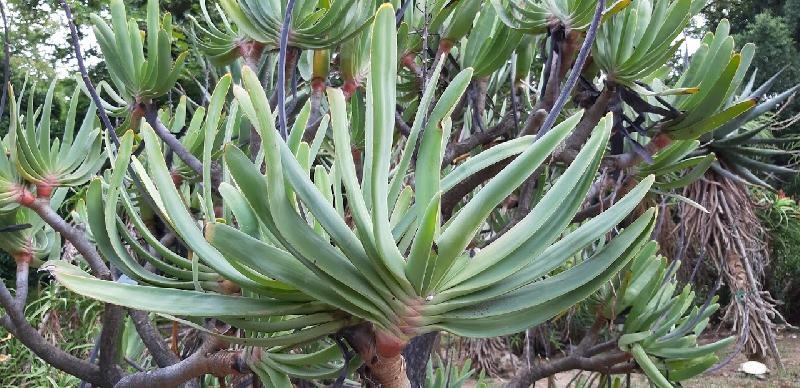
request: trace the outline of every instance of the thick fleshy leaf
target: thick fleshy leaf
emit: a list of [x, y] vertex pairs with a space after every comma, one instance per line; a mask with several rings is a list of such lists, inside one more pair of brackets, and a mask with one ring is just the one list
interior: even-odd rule
[[257, 299], [184, 290], [169, 289], [156, 287], [125, 284], [97, 279], [75, 266], [63, 261], [49, 261], [43, 265], [42, 269], [49, 271], [56, 279], [68, 289], [81, 295], [105, 302], [136, 309], [174, 315], [204, 317], [260, 317], [276, 315], [316, 313], [328, 310], [331, 308], [318, 303], [302, 303], [284, 302], [267, 299]]
[[454, 217], [449, 227], [444, 230], [437, 241], [439, 255], [436, 261], [431, 284], [437, 284], [450, 268], [458, 255], [462, 253], [491, 211], [530, 175], [571, 131], [579, 121], [582, 116], [582, 111], [570, 117], [538, 140], [486, 184], [462, 210]]

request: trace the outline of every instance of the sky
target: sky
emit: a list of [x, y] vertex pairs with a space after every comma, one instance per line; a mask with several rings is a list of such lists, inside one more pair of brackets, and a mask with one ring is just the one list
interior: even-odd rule
[[[53, 64], [52, 69], [59, 79], [69, 78], [78, 71], [77, 61], [73, 56], [64, 63], [56, 63], [56, 48], [71, 48], [71, 39], [69, 30], [66, 24], [66, 17], [60, 7], [55, 8], [56, 2], [39, 2], [35, 5], [42, 15], [49, 15], [49, 20], [44, 20], [37, 25], [27, 26], [28, 29], [46, 33], [47, 37], [46, 41], [40, 42], [29, 50], [21, 50], [24, 57], [41, 60]], [[81, 24], [78, 28], [83, 36], [80, 42], [86, 64], [89, 68], [101, 62], [100, 58], [85, 54], [92, 48], [100, 50], [90, 26]], [[18, 11], [14, 8], [16, 4], [5, 2], [9, 33], [13, 35], [20, 26], [15, 22], [21, 19]], [[17, 43], [12, 40], [11, 45]]]

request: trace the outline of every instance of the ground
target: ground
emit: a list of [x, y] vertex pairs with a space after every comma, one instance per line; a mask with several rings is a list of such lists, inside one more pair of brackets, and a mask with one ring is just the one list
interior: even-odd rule
[[737, 371], [739, 365], [747, 360], [743, 355], [739, 355], [735, 360], [721, 370], [715, 373], [701, 376], [686, 382], [685, 387], [690, 388], [721, 388], [736, 387], [759, 388], [779, 388], [800, 387], [800, 333], [782, 333], [778, 339], [778, 346], [786, 369], [782, 372], [773, 366], [769, 366], [771, 372], [762, 380], [754, 378]]
[[[781, 333], [778, 339], [778, 346], [784, 362], [785, 370], [780, 371], [772, 365], [769, 365], [770, 372], [762, 380], [737, 371], [739, 365], [748, 360], [744, 355], [739, 355], [730, 363], [719, 371], [712, 374], [706, 374], [685, 382], [683, 388], [800, 388], [800, 332]], [[549, 387], [557, 388], [578, 387], [573, 380], [577, 372], [569, 372], [556, 375], [553, 384]], [[641, 375], [634, 375], [631, 387], [649, 387], [649, 385]], [[490, 387], [502, 387], [507, 380], [499, 379], [493, 379], [488, 382]], [[475, 383], [471, 381], [463, 385], [463, 388], [475, 388]], [[544, 387], [549, 386], [541, 381], [536, 387]]]

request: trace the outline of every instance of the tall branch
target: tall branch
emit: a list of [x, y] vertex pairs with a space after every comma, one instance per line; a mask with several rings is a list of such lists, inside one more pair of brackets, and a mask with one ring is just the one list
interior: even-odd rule
[[217, 351], [221, 344], [213, 338], [205, 342], [197, 351], [184, 360], [172, 365], [151, 371], [141, 372], [129, 375], [120, 380], [116, 387], [120, 388], [135, 387], [160, 387], [177, 386], [194, 378], [207, 374], [211, 374], [218, 377], [223, 377], [229, 375], [246, 371], [242, 357], [242, 351]]
[[24, 308], [27, 302], [28, 290], [28, 281], [30, 264], [30, 260], [17, 260], [16, 271], [16, 291], [15, 300], [17, 308], [24, 311]]
[[608, 353], [590, 357], [574, 356], [568, 356], [538, 365], [533, 365], [529, 368], [525, 368], [516, 375], [509, 383], [507, 387], [512, 388], [524, 388], [541, 379], [558, 373], [577, 369], [579, 370], [600, 372], [609, 374], [629, 372], [635, 368], [635, 364], [627, 362], [632, 356], [624, 352], [617, 350]]
[[147, 312], [133, 309], [129, 309], [129, 314], [133, 322], [137, 332], [158, 366], [163, 368], [180, 362], [180, 359], [169, 349], [161, 336], [153, 325]]
[[[112, 280], [112, 274], [94, 247], [82, 232], [72, 226], [52, 209], [48, 199], [38, 198], [27, 207], [33, 211], [65, 239], [69, 240], [83, 257], [97, 277], [106, 280]], [[121, 307], [106, 303], [102, 319], [100, 367], [101, 372], [105, 375], [106, 382], [115, 382], [122, 377], [122, 371], [116, 366], [116, 358], [118, 350], [118, 341], [122, 333], [122, 325], [125, 312]]]
[[[112, 140], [115, 146], [119, 147], [119, 140], [114, 127], [110, 120], [99, 96], [94, 86], [89, 77], [88, 72], [85, 66], [79, 42], [77, 31], [70, 8], [65, 0], [59, 0], [60, 3], [67, 17], [67, 22], [70, 32], [72, 46], [83, 82], [91, 97], [97, 109], [97, 113], [101, 120], [101, 124]], [[128, 170], [135, 183], [141, 192], [145, 193], [143, 198], [160, 217], [162, 216], [147, 192], [143, 187], [141, 180], [130, 166]]]
[[100, 333], [100, 344], [99, 367], [104, 376], [106, 381], [110, 383], [115, 383], [121, 379], [125, 374], [118, 364], [119, 358], [119, 342], [121, 338], [124, 326], [124, 321], [126, 310], [119, 306], [111, 304], [106, 304], [102, 316], [102, 329]]
[[152, 104], [146, 104], [142, 107], [145, 119], [162, 141], [190, 168], [198, 175], [202, 175], [203, 167], [202, 162], [195, 156], [167, 129], [158, 116], [157, 108]]
[[457, 143], [449, 144], [445, 152], [443, 159], [442, 166], [447, 166], [460, 156], [469, 152], [473, 149], [478, 146], [487, 144], [500, 136], [507, 133], [510, 129], [514, 128], [514, 115], [509, 113], [498, 123], [485, 131], [472, 134], [471, 136]]
[[77, 31], [70, 8], [65, 0], [59, 0], [60, 4], [66, 15], [73, 48], [81, 76], [88, 91], [94, 103], [97, 108], [97, 112], [100, 118], [104, 128], [108, 133], [115, 145], [119, 146], [119, 139], [104, 108], [97, 92], [89, 77], [88, 72], [85, 66], [79, 42]]
[[545, 120], [539, 132], [541, 134], [548, 132], [555, 122], [562, 109], [566, 103], [583, 69], [596, 36], [605, 6], [605, 0], [598, 0], [597, 7], [592, 22], [588, 30], [584, 41], [581, 47], [577, 58], [573, 66], [561, 92]]
[[288, 39], [291, 21], [295, 0], [288, 0], [286, 7], [286, 11], [281, 29], [279, 47], [279, 58], [277, 84], [277, 104], [280, 134], [284, 140], [288, 137], [287, 123], [285, 101], [286, 67]]
[[33, 211], [65, 239], [69, 240], [82, 256], [89, 265], [95, 276], [107, 280], [112, 280], [110, 271], [94, 247], [82, 232], [71, 225], [58, 214], [50, 205], [49, 200], [42, 198], [38, 198], [28, 206]]
[[590, 107], [584, 111], [583, 117], [570, 136], [565, 140], [565, 149], [569, 149], [576, 150], [580, 148], [590, 136], [595, 127], [608, 111], [611, 101], [615, 92], [615, 86], [609, 83], [594, 101]]

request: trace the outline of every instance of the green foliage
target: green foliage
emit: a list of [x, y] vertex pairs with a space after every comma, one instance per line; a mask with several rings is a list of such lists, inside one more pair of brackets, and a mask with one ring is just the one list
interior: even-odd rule
[[[88, 185], [86, 218], [101, 254], [139, 285], [102, 281], [63, 261], [50, 261], [47, 267], [63, 285], [80, 294], [119, 305], [152, 311], [234, 343], [263, 347], [266, 354], [251, 361], [251, 366], [277, 384], [291, 377], [326, 379], [341, 372], [339, 348], [329, 345], [300, 354], [288, 353], [292, 346], [317, 341], [357, 322], [370, 321], [384, 334], [403, 342], [416, 335], [443, 329], [463, 336], [486, 337], [512, 333], [546, 320], [592, 294], [640, 252], [650, 237], [656, 212], [647, 210], [581, 263], [542, 280], [545, 275], [606, 234], [632, 212], [653, 182], [648, 176], [609, 210], [564, 234], [595, 177], [611, 131], [611, 119], [602, 119], [584, 147], [523, 220], [468, 261], [468, 247], [494, 209], [518, 187], [577, 126], [583, 113], [574, 113], [537, 141], [527, 137], [511, 152], [508, 147], [487, 150], [442, 176], [443, 146], [453, 124], [450, 116], [474, 74], [470, 67], [458, 73], [435, 101], [438, 73], [426, 88], [411, 133], [422, 138], [415, 172], [407, 171], [415, 142], [408, 142], [395, 169], [390, 171], [393, 137], [396, 100], [397, 34], [392, 6], [383, 5], [375, 16], [371, 35], [365, 152], [362, 182], [358, 181], [348, 132], [346, 103], [341, 90], [328, 89], [332, 139], [327, 145], [333, 164], [311, 164], [320, 146], [301, 142], [305, 124], [296, 124], [288, 140], [279, 139], [264, 89], [254, 71], [244, 67], [240, 84], [232, 84], [236, 105], [226, 104], [232, 76], [222, 77], [211, 95], [209, 106], [196, 112], [185, 144], [193, 153], [202, 148], [202, 187], [176, 186], [155, 133], [145, 124], [139, 133], [146, 149], [141, 160], [133, 155], [137, 139], [131, 130], [122, 136], [112, 171]], [[140, 218], [139, 203], [126, 178], [130, 167], [137, 173], [147, 194], [193, 254], [189, 261], [159, 244]], [[517, 158], [485, 185], [447, 224], [440, 218], [441, 194], [481, 169], [515, 154]], [[238, 108], [263, 138], [256, 165], [238, 148], [228, 144], [223, 155], [213, 152], [221, 146], [220, 138], [230, 139], [234, 125], [219, 125], [236, 119]], [[216, 218], [209, 168], [216, 158], [230, 174], [218, 191], [230, 212], [227, 218]], [[113, 35], [131, 45], [143, 42], [115, 1]], [[199, 325], [199, 318], [212, 316], [248, 331], [248, 339], [211, 332]], [[133, 83], [121, 80], [138, 71], [122, 61], [111, 73], [117, 86], [135, 100], [143, 96]], [[118, 218], [122, 208], [136, 233], [160, 255], [153, 255]], [[247, 291], [243, 296], [224, 295], [223, 278]], [[201, 208], [203, 232], [187, 205]], [[151, 1], [148, 40], [157, 28]], [[405, 174], [414, 174], [415, 188], [402, 188]], [[161, 270], [158, 274], [145, 270], [144, 261]], [[124, 54], [126, 44], [117, 44], [113, 49]], [[352, 215], [354, 227], [347, 224], [345, 214]], [[265, 175], [259, 167], [262, 162], [269, 166]], [[133, 32], [124, 36], [122, 26]], [[313, 368], [296, 368], [299, 363]]]
[[[531, 33], [541, 33], [546, 32], [552, 20], [558, 20], [570, 29], [581, 30], [587, 29], [591, 23], [595, 8], [595, 2], [588, 0], [542, 1], [527, 0], [519, 3], [507, 0], [491, 0], [500, 17], [509, 27]], [[626, 0], [618, 0], [613, 2], [609, 2], [603, 16], [610, 17], [626, 7], [630, 2]]]
[[133, 19], [128, 19], [123, 1], [116, 0], [111, 2], [112, 22], [110, 26], [97, 14], [91, 14], [95, 34], [107, 64], [110, 77], [116, 89], [116, 93], [106, 89], [111, 99], [123, 107], [111, 110], [132, 109], [139, 103], [146, 102], [164, 95], [171, 90], [181, 73], [187, 52], [181, 53], [173, 64], [172, 53], [173, 34], [171, 14], [167, 13], [161, 19], [158, 2], [154, 0], [148, 2], [146, 25], [146, 41], [145, 33], [139, 30], [138, 23]]
[[800, 277], [800, 206], [794, 199], [784, 196], [782, 192], [775, 193], [765, 190], [754, 190], [758, 205], [756, 213], [765, 228], [768, 232], [770, 253], [770, 279], [769, 283], [771, 294], [783, 302], [782, 309], [785, 316], [789, 319], [796, 319], [800, 314], [800, 282], [797, 281]]
[[[782, 68], [788, 67], [777, 83], [777, 88], [783, 90], [787, 89], [793, 86], [800, 75], [798, 53], [800, 49], [800, 5], [797, 0], [769, 0], [765, 1], [751, 0], [726, 0], [712, 2], [704, 9], [703, 14], [709, 23], [713, 25], [724, 19], [729, 19], [732, 23], [732, 33], [737, 36], [737, 40], [747, 41], [756, 44], [760, 54], [754, 60], [754, 67], [758, 68], [757, 82], [763, 83]], [[794, 114], [798, 111], [798, 106], [795, 102], [785, 113], [787, 117]]]
[[497, 16], [494, 7], [487, 1], [482, 7], [480, 15], [475, 21], [475, 26], [469, 36], [468, 43], [464, 46], [463, 54], [459, 56], [463, 67], [471, 67], [475, 69], [474, 77], [487, 77], [505, 65], [505, 59], [510, 55], [506, 54], [516, 50], [523, 38], [523, 34], [503, 24]]
[[11, 142], [7, 142], [5, 138], [0, 137], [0, 214], [15, 210], [19, 205], [18, 201], [21, 194], [20, 188], [23, 184], [15, 165], [11, 160], [7, 151]]
[[682, 44], [682, 40], [675, 40], [691, 19], [693, 9], [704, 0], [682, 0], [671, 2], [665, 0], [655, 1], [646, 0], [637, 2], [632, 6], [628, 6], [622, 11], [608, 18], [600, 29], [594, 48], [594, 58], [600, 67], [615, 80], [626, 85], [633, 86], [636, 82], [647, 78], [662, 66], [665, 61], [675, 53]]
[[785, 0], [783, 5], [782, 12], [783, 17], [785, 18], [789, 28], [792, 32], [796, 42], [798, 36], [800, 25], [800, 1], [796, 0]]
[[483, 371], [477, 376], [473, 376], [475, 372], [471, 365], [472, 361], [467, 359], [460, 367], [451, 361], [445, 362], [436, 353], [429, 361], [426, 368], [424, 387], [429, 388], [461, 388], [467, 380], [471, 378], [475, 380], [475, 387], [480, 388], [488, 388], [485, 378], [485, 371]]
[[754, 57], [752, 66], [760, 70], [756, 80], [757, 84], [764, 83], [779, 69], [786, 67], [787, 69], [775, 85], [776, 89], [785, 90], [795, 85], [800, 77], [800, 52], [792, 30], [785, 17], [778, 16], [768, 11], [756, 15], [752, 22], [746, 25], [745, 29], [736, 35], [736, 41], [751, 42], [757, 46], [759, 55]]
[[[94, 346], [93, 339], [98, 335], [100, 326], [99, 319], [102, 309], [101, 303], [71, 293], [53, 281], [29, 296], [29, 302], [25, 311], [25, 317], [32, 326], [40, 331], [47, 341], [58, 345], [62, 350], [79, 358], [86, 359]], [[31, 352], [27, 348], [4, 329], [0, 327], [0, 374], [3, 386], [13, 386], [54, 387], [77, 386], [80, 380], [47, 364]]]
[[[51, 113], [53, 96], [56, 84], [55, 79], [49, 88], [43, 105], [34, 111], [33, 99], [29, 98], [27, 111], [24, 115], [25, 122], [14, 123], [20, 114], [21, 107], [16, 100], [12, 89], [10, 94], [11, 124], [13, 128], [9, 138], [11, 161], [15, 164], [20, 175], [27, 181], [36, 185], [40, 196], [48, 197], [54, 187], [71, 187], [83, 185], [98, 171], [105, 162], [105, 156], [101, 148], [100, 130], [95, 127], [95, 107], [93, 103], [89, 106], [84, 117], [84, 122], [76, 129], [76, 118], [80, 92], [77, 88], [72, 96], [66, 118], [62, 136], [53, 138], [51, 134]], [[35, 118], [41, 113], [40, 119]]]
[[[0, 234], [0, 248], [13, 253], [34, 247], [36, 259], [58, 252], [55, 234], [27, 209], [17, 207], [22, 187], [53, 185], [85, 190], [73, 211], [75, 221], [84, 221], [101, 256], [134, 282], [104, 281], [65, 261], [51, 260], [44, 266], [69, 290], [101, 301], [144, 310], [245, 348], [249, 367], [272, 386], [288, 386], [290, 378], [329, 379], [349, 373], [362, 362], [343, 363], [342, 349], [329, 337], [360, 323], [375, 327], [379, 354], [395, 350], [417, 335], [440, 331], [468, 337], [504, 336], [550, 320], [615, 281], [618, 293], [606, 302], [608, 319], [628, 309], [619, 344], [661, 388], [703, 371], [726, 342], [702, 347], [695, 342], [717, 305], [693, 308], [694, 294], [689, 286], [677, 293], [674, 272], [650, 241], [657, 214], [640, 206], [648, 192], [666, 195], [699, 179], [710, 168], [763, 167], [776, 150], [753, 150], [742, 142], [761, 134], [749, 127], [797, 89], [767, 97], [772, 80], [752, 91], [753, 82], [741, 89], [752, 62], [760, 59], [751, 43], [737, 49], [726, 19], [703, 37], [701, 47], [675, 81], [667, 82], [667, 62], [681, 45], [674, 40], [706, 2], [699, 0], [614, 1], [604, 11], [591, 65], [581, 69], [584, 80], [553, 128], [539, 136], [519, 136], [496, 146], [473, 147], [460, 164], [444, 162], [453, 142], [478, 132], [482, 124], [505, 125], [506, 116], [521, 124], [515, 92], [530, 93], [529, 76], [543, 68], [560, 77], [570, 64], [552, 68], [542, 60], [577, 47], [594, 14], [596, 1], [415, 1], [397, 21], [393, 3], [299, 0], [291, 17], [289, 45], [299, 64], [286, 76], [302, 86], [292, 93], [287, 116], [273, 114], [275, 52], [282, 23], [286, 1], [223, 0], [219, 7], [200, 2], [192, 31], [175, 27], [169, 13], [162, 16], [158, 1], [148, 0], [146, 13], [113, 0], [109, 12], [90, 16], [111, 83], [98, 82], [103, 108], [125, 119], [108, 169], [95, 176], [106, 158], [91, 104], [77, 133], [79, 92], [59, 111], [56, 83], [46, 92], [40, 114], [30, 96], [25, 115], [13, 99], [10, 128], [0, 160], [0, 205], [5, 223], [30, 222], [35, 227]], [[629, 185], [612, 206], [580, 223], [572, 222], [598, 184], [598, 170], [606, 160], [609, 139], [625, 135], [644, 162], [635, 166], [636, 184]], [[202, 169], [192, 170], [164, 146], [164, 133], [139, 120], [144, 109], [154, 113], [162, 101], [167, 103], [157, 116], [187, 152], [202, 162]], [[503, 168], [453, 205], [457, 211], [444, 217], [446, 194], [495, 164]], [[530, 176], [539, 176], [529, 211], [512, 223], [504, 207], [511, 198], [521, 198]], [[457, 384], [470, 374], [469, 365], [429, 371], [429, 385]], [[585, 132], [569, 163], [551, 162], [551, 155], [561, 156], [564, 141]], [[140, 343], [128, 329], [126, 355], [143, 362]], [[173, 230], [182, 247], [176, 250], [159, 240], [157, 229]], [[212, 317], [238, 330], [236, 335], [214, 331], [202, 324]], [[203, 98], [173, 97], [186, 83], [203, 89]], [[199, 51], [208, 57], [198, 60], [205, 82], [183, 63]], [[62, 138], [52, 141], [54, 116], [64, 117]], [[404, 139], [394, 135], [400, 119], [408, 122]], [[57, 209], [67, 190], [58, 190], [52, 198]], [[509, 126], [491, 139], [517, 135]], [[651, 159], [639, 141], [657, 146]], [[171, 9], [185, 10], [192, 5], [172, 0]], [[432, 61], [422, 47], [439, 47]], [[154, 228], [148, 216], [155, 212], [161, 219]], [[771, 166], [760, 171], [773, 174], [782, 168]], [[344, 82], [343, 89], [320, 87]]]
[[723, 0], [719, 1], [709, 1], [702, 13], [712, 25], [716, 25], [723, 19], [728, 19], [734, 24], [734, 33], [738, 33], [746, 28], [748, 24], [752, 22], [758, 14], [770, 10], [779, 12], [783, 7], [787, 0]]
[[694, 306], [695, 294], [690, 284], [679, 287], [675, 274], [681, 262], [668, 262], [666, 258], [654, 255], [657, 249], [656, 243], [651, 243], [631, 262], [629, 267], [621, 273], [621, 280], [615, 286], [616, 291], [607, 289], [608, 299], [601, 307], [606, 315], [612, 319], [619, 317], [625, 320], [619, 331], [618, 347], [630, 353], [654, 386], [661, 388], [670, 388], [705, 371], [719, 360], [716, 353], [734, 342], [734, 336], [709, 344], [698, 344], [698, 339], [708, 325], [710, 317], [719, 307], [715, 297], [709, 297], [701, 306]]
[[[310, 49], [328, 48], [335, 46], [351, 37], [365, 26], [372, 13], [375, 0], [335, 1], [329, 2], [318, 11], [317, 1], [299, 0], [295, 6], [289, 40], [289, 46]], [[287, 1], [262, 2], [243, 0], [224, 0], [220, 2], [227, 15], [242, 33], [250, 39], [265, 45], [270, 49], [278, 48], [279, 33], [283, 20], [282, 16], [286, 7]]]
[[60, 237], [32, 211], [26, 208], [19, 208], [9, 213], [0, 213], [0, 225], [6, 226], [21, 225], [23, 229], [0, 232], [0, 248], [14, 258], [24, 260], [32, 259], [32, 265], [38, 267], [45, 258], [55, 259], [59, 257], [61, 245]]
[[733, 98], [732, 101], [755, 101], [755, 107], [724, 124], [703, 139], [711, 140], [706, 147], [720, 159], [721, 164], [712, 163], [712, 168], [720, 174], [755, 185], [767, 187], [771, 185], [764, 179], [780, 182], [780, 179], [797, 174], [797, 170], [779, 165], [775, 162], [776, 158], [793, 156], [797, 153], [789, 148], [797, 140], [795, 136], [787, 136], [782, 130], [773, 131], [772, 126], [778, 119], [771, 111], [791, 98], [800, 86], [795, 86], [776, 95], [768, 96], [773, 85], [781, 74], [779, 72], [753, 91], [755, 73], [738, 97]]
[[[11, 69], [15, 85], [19, 85], [27, 77], [33, 75], [38, 78], [47, 79], [65, 75], [61, 71], [68, 62], [74, 59], [70, 42], [66, 37], [61, 17], [52, 17], [59, 9], [58, 3], [35, 0], [10, 0], [4, 2], [8, 26], [11, 60]], [[94, 0], [73, 3], [73, 10], [78, 24], [86, 24], [89, 13], [96, 11], [103, 7], [105, 2]], [[86, 29], [80, 29], [81, 36], [86, 36], [91, 32]], [[40, 93], [46, 90], [46, 85], [41, 85]], [[64, 38], [53, 39], [57, 36]]]
[[640, 163], [637, 167], [637, 174], [640, 178], [651, 174], [657, 177], [654, 188], [661, 190], [670, 190], [685, 187], [699, 178], [710, 168], [716, 157], [712, 152], [705, 155], [691, 156], [699, 148], [700, 142], [696, 140], [678, 140], [653, 155], [653, 163]]

